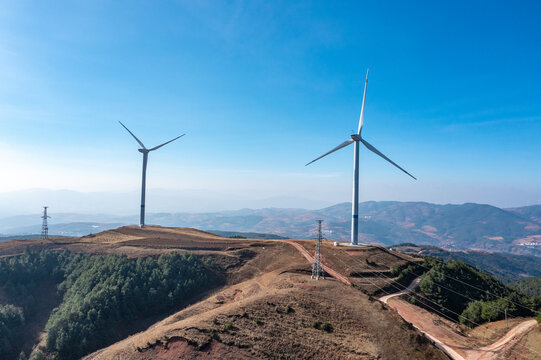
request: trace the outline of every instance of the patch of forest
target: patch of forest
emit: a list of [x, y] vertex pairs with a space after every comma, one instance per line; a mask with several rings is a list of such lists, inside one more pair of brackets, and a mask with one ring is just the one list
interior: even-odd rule
[[528, 296], [541, 296], [541, 276], [533, 277], [525, 279], [510, 283], [509, 286], [524, 294]]
[[447, 261], [426, 256], [424, 263], [420, 265], [411, 265], [402, 269], [394, 269], [394, 273], [401, 279], [412, 280], [415, 276], [422, 275], [417, 294], [410, 297], [411, 302], [426, 308], [430, 311], [436, 311], [446, 317], [471, 327], [488, 322], [504, 319], [506, 315], [510, 317], [532, 317], [537, 315], [541, 309], [541, 297], [528, 296], [517, 290], [504, 284], [490, 275], [462, 261], [457, 260]]
[[164, 254], [157, 258], [149, 257], [129, 260], [126, 256], [112, 255], [105, 256], [43, 250], [39, 252], [27, 251], [22, 255], [0, 259], [0, 287], [11, 303], [0, 307], [0, 359], [26, 359], [29, 354], [24, 351], [24, 337], [21, 333], [26, 320], [36, 315], [38, 300], [35, 295], [35, 291], [43, 281], [48, 281], [55, 285], [61, 304], [51, 312], [46, 325], [46, 346], [33, 352], [31, 360], [50, 359], [74, 359], [111, 344], [126, 336], [126, 329], [141, 320], [150, 316], [168, 313], [185, 305], [186, 301], [209, 288], [220, 284], [222, 280], [217, 275], [210, 260], [188, 254], [180, 255], [176, 253]]

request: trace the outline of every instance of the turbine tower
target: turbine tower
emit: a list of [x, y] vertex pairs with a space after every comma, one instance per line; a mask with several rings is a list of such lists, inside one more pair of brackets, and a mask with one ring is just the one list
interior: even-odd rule
[[149, 149], [147, 149], [144, 145], [124, 124], [119, 121], [119, 122], [130, 134], [138, 143], [142, 147], [137, 150], [143, 154], [142, 180], [141, 197], [140, 220], [140, 227], [143, 228], [145, 224], [145, 203], [146, 181], [146, 172], [149, 152], [156, 150], [165, 145], [170, 143], [175, 140], [185, 135], [185, 133], [177, 137], [162, 144]]
[[43, 210], [44, 208], [42, 217], [43, 221], [42, 223], [41, 238], [44, 239], [48, 239], [48, 226], [47, 219], [51, 217], [47, 215], [47, 210], [48, 206], [44, 206], [43, 208]]
[[361, 136], [363, 124], [368, 77], [368, 70], [367, 70], [362, 103], [359, 123], [358, 128], [358, 132], [351, 135], [351, 139], [344, 142], [321, 156], [306, 164], [305, 167], [316, 161], [326, 156], [351, 144], [354, 143], [354, 164], [353, 187], [352, 212], [351, 241], [352, 245], [358, 245], [358, 214], [359, 192], [359, 147], [361, 143], [369, 150], [381, 157], [411, 177], [416, 180], [416, 178], [391, 160], [369, 143]]

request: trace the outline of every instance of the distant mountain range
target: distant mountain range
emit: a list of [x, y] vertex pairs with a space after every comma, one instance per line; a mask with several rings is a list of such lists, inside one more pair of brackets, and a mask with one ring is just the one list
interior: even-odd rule
[[[468, 203], [460, 205], [440, 205], [422, 202], [365, 202], [360, 204], [360, 240], [388, 245], [407, 242], [432, 245], [450, 249], [470, 249], [520, 254], [541, 255], [541, 205], [504, 209], [488, 205]], [[234, 232], [249, 232], [271, 234], [294, 238], [310, 238], [315, 236], [315, 219], [323, 219], [326, 238], [338, 240], [349, 240], [351, 203], [343, 203], [317, 210], [269, 208], [255, 210], [249, 209], [208, 213], [152, 213], [147, 215], [148, 223], [166, 226], [192, 227], [200, 229], [211, 229]], [[58, 214], [51, 213], [50, 233], [75, 236], [84, 235], [127, 224], [137, 224], [137, 216]], [[8, 235], [17, 234], [32, 234], [39, 233], [41, 220], [38, 215], [25, 215], [0, 219], [0, 233]]]
[[394, 245], [390, 247], [393, 250], [408, 254], [437, 257], [446, 260], [458, 260], [463, 261], [484, 271], [506, 284], [527, 278], [536, 277], [541, 277], [541, 256], [523, 255], [519, 255], [500, 252], [496, 252], [492, 253], [484, 251], [466, 250], [445, 250], [434, 246], [409, 244], [404, 244]]

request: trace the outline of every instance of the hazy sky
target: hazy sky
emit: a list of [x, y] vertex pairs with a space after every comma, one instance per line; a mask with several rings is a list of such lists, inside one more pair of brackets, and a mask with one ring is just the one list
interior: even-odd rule
[[504, 206], [541, 203], [541, 29], [539, 25], [540, 1], [445, 2], [394, 2], [296, 1], [98, 1], [17, 1], [0, 1], [0, 159], [2, 164], [1, 189], [8, 191], [36, 188], [67, 189], [85, 192], [133, 191], [140, 187], [141, 155], [134, 140], [117, 123], [121, 120], [150, 147], [184, 132], [187, 136], [149, 155], [148, 188], [209, 191], [255, 198], [296, 196], [333, 202], [351, 201], [353, 147], [345, 149], [305, 168], [304, 164], [345, 140], [357, 126], [366, 67], [371, 67], [363, 133], [367, 140], [418, 178], [417, 183], [368, 151], [361, 151], [361, 200], [421, 200], [442, 203], [481, 202]]

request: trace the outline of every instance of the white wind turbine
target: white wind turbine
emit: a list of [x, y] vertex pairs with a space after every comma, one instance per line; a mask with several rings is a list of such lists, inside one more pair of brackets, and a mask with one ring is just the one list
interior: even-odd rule
[[342, 143], [328, 152], [308, 163], [304, 166], [307, 166], [316, 161], [332, 153], [353, 143], [354, 143], [354, 181], [353, 188], [352, 211], [351, 242], [352, 245], [358, 245], [358, 212], [359, 190], [359, 143], [361, 143], [368, 149], [389, 162], [411, 177], [416, 180], [417, 179], [391, 160], [373, 146], [363, 139], [361, 135], [362, 130], [366, 95], [368, 78], [368, 71], [367, 69], [366, 79], [364, 87], [364, 91], [360, 117], [358, 129], [357, 133], [351, 135], [352, 138]]
[[141, 197], [140, 220], [140, 227], [143, 228], [145, 224], [145, 203], [146, 181], [146, 171], [148, 159], [148, 153], [152, 151], [156, 150], [165, 145], [185, 135], [185, 133], [177, 137], [162, 144], [149, 149], [147, 149], [144, 145], [124, 124], [119, 121], [119, 122], [131, 135], [138, 143], [142, 147], [137, 150], [143, 154], [142, 180]]

